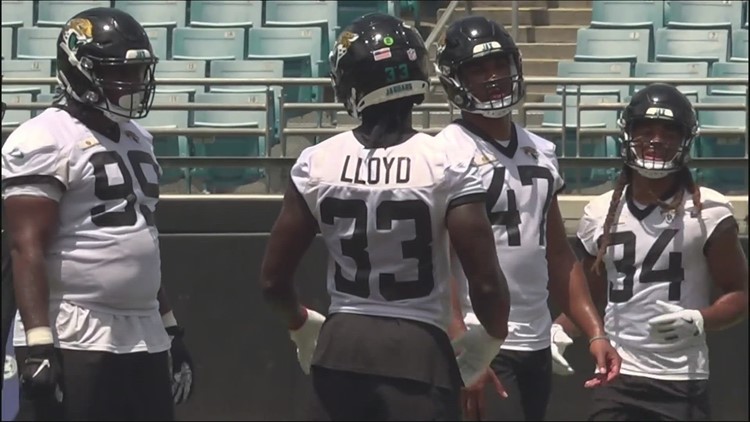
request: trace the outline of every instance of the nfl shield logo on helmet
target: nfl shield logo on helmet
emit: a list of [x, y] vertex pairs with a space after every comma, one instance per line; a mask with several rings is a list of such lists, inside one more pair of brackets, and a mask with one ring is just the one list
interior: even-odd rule
[[410, 61], [416, 61], [417, 59], [417, 54], [415, 50], [416, 49], [411, 48], [407, 50], [407, 55]]

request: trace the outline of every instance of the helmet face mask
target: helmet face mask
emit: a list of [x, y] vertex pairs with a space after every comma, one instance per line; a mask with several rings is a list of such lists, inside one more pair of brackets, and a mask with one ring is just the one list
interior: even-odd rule
[[436, 71], [450, 102], [463, 111], [489, 118], [500, 118], [509, 114], [515, 106], [521, 102], [525, 95], [525, 85], [523, 79], [521, 54], [511, 36], [501, 25], [482, 17], [467, 17], [452, 24], [439, 44]]
[[621, 156], [626, 164], [646, 178], [658, 179], [683, 169], [689, 160], [692, 144], [699, 131], [694, 109], [688, 99], [674, 87], [666, 84], [653, 84], [636, 93], [618, 121], [621, 132]]
[[354, 21], [342, 32], [329, 55], [331, 83], [338, 101], [342, 102], [351, 116], [360, 119], [363, 111], [368, 107], [402, 98], [413, 97], [415, 105], [421, 103], [428, 89], [428, 54], [421, 36], [415, 29], [397, 18], [381, 14], [368, 14]]
[[143, 27], [129, 15], [116, 9], [106, 8], [95, 8], [79, 13], [64, 26], [58, 39], [58, 80], [63, 90], [76, 101], [89, 105], [104, 112], [105, 116], [117, 122], [146, 117], [152, 104], [155, 87], [154, 72], [158, 59], [154, 57], [152, 48]]

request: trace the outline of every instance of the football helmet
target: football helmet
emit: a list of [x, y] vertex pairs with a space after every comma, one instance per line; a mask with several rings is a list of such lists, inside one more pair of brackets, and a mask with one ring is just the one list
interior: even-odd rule
[[415, 29], [396, 17], [377, 13], [373, 13], [358, 18], [343, 30], [329, 55], [331, 81], [337, 100], [342, 102], [350, 116], [360, 119], [363, 111], [368, 107], [402, 98], [412, 97], [415, 104], [421, 104], [428, 89], [428, 54], [422, 37]]
[[157, 61], [148, 37], [143, 27], [129, 14], [114, 8], [92, 8], [79, 13], [69, 20], [62, 29], [57, 41], [57, 76], [61, 89], [72, 99], [100, 110], [113, 121], [120, 122], [146, 117], [150, 109], [155, 87], [154, 72]]
[[[684, 167], [689, 159], [690, 150], [693, 142], [699, 131], [699, 127], [694, 108], [687, 97], [672, 85], [661, 83], [654, 83], [642, 89], [636, 93], [622, 113], [618, 123], [620, 129], [621, 147], [620, 152], [625, 164], [645, 177], [654, 179], [661, 178]], [[639, 123], [651, 120], [658, 120], [669, 122], [680, 134], [679, 144], [674, 148], [669, 148], [670, 154], [674, 149], [674, 154], [670, 157], [649, 156], [645, 151], [659, 147], [660, 151], [668, 147], [659, 139], [635, 139], [633, 132], [635, 126]]]
[[[446, 30], [445, 34], [438, 45], [436, 72], [450, 102], [463, 111], [484, 116], [488, 118], [500, 118], [506, 116], [525, 96], [521, 54], [512, 37], [503, 26], [482, 16], [469, 16], [452, 23]], [[508, 75], [493, 75], [489, 79], [470, 84], [464, 73], [466, 64], [479, 60], [487, 60], [491, 58], [503, 60], [509, 68]]]

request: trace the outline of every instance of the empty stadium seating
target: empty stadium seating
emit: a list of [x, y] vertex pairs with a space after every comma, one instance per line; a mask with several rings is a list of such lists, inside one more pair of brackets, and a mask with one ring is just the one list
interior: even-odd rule
[[604, 29], [582, 28], [578, 30], [577, 45], [575, 57], [575, 61], [612, 61], [647, 62], [652, 59], [654, 49], [649, 29]]
[[[558, 71], [557, 76], [571, 78], [597, 78], [606, 79], [617, 78], [622, 79], [630, 77], [632, 75], [630, 62], [588, 62], [560, 61], [558, 64]], [[579, 92], [587, 94], [609, 95], [614, 94], [619, 95], [620, 101], [624, 101], [624, 99], [630, 95], [630, 87], [627, 85], [583, 85], [579, 87], [575, 86], [567, 86], [566, 89], [569, 93]], [[558, 93], [563, 89], [560, 86]]]
[[740, 28], [742, 24], [742, 11], [743, 6], [742, 1], [689, 1], [681, 0], [670, 2], [670, 7], [666, 22], [669, 28], [695, 29], [722, 28], [727, 30]]
[[[6, 27], [29, 26], [33, 26], [34, 7], [35, 3], [27, 0], [2, 0], [2, 26]], [[5, 33], [3, 33], [3, 37], [5, 37]]]
[[190, 26], [194, 27], [217, 28], [243, 28], [258, 27], [262, 26], [263, 20], [262, 2], [254, 0], [229, 1], [223, 0], [192, 0], [190, 4], [191, 8], [190, 13]]
[[68, 0], [46, 0], [38, 2], [38, 15], [36, 23], [37, 26], [47, 26], [60, 27], [64, 25], [67, 20], [84, 10], [97, 7], [110, 7], [112, 3], [108, 0], [88, 0], [84, 1], [78, 0], [74, 1]]
[[591, 28], [644, 28], [657, 29], [663, 27], [664, 15], [664, 8], [662, 0], [643, 1], [630, 1], [624, 2], [620, 0], [597, 0], [592, 3], [592, 15]]
[[[711, 69], [711, 77], [724, 78], [748, 78], [748, 63], [727, 63], [715, 63]], [[747, 90], [745, 86], [737, 85], [714, 85], [711, 89], [711, 95], [747, 95]]]
[[[52, 76], [51, 71], [51, 60], [9, 60], [2, 60], [2, 73], [4, 77], [19, 77], [17, 78], [29, 77], [44, 78]], [[38, 94], [50, 92], [50, 86], [14, 85], [12, 86], [3, 87], [3, 92], [25, 92]]]
[[[735, 111], [721, 110], [698, 110], [698, 118], [702, 129], [727, 129], [737, 131], [737, 135], [725, 136], [717, 136], [701, 135], [696, 150], [696, 156], [702, 158], [725, 157], [741, 157], [745, 155], [746, 111], [740, 110]], [[747, 191], [747, 167], [741, 168], [701, 169], [700, 173], [703, 183], [721, 191]], [[736, 104], [743, 107], [748, 99], [744, 96], [708, 96], [700, 102], [710, 104]]]
[[[635, 69], [634, 77], [645, 78], [678, 79], [703, 78], [708, 77], [708, 62], [661, 63], [656, 61], [652, 63], [637, 63]], [[706, 85], [684, 85], [677, 88], [693, 101], [696, 102], [706, 96], [707, 90]], [[634, 91], [643, 88], [643, 86], [635, 86]]]
[[728, 56], [729, 34], [728, 30], [720, 29], [676, 29], [660, 28], [655, 35], [655, 53], [657, 61], [705, 61], [709, 62], [726, 61]]
[[[147, 129], [162, 128], [172, 128], [187, 127], [190, 121], [189, 112], [185, 110], [151, 110], [147, 116], [138, 122]], [[188, 138], [184, 136], [156, 134], [153, 141], [155, 155], [160, 156], [173, 156], [186, 157], [190, 156], [191, 148]], [[186, 92], [173, 92], [169, 93], [155, 93], [153, 105], [178, 104], [185, 104], [190, 102], [190, 94]], [[160, 180], [161, 184], [173, 183], [183, 178], [188, 181], [187, 185], [190, 186], [190, 169], [164, 166]]]

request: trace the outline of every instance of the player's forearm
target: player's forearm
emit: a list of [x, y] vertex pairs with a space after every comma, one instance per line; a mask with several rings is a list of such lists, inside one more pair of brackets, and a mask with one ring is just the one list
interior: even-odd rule
[[[593, 302], [581, 263], [573, 256], [566, 258], [565, 268], [569, 268], [569, 272], [554, 272], [550, 274], [551, 291], [562, 311], [569, 319], [570, 324], [565, 324], [575, 326], [589, 338], [604, 335], [603, 325], [597, 309]], [[568, 332], [566, 325], [561, 324], [569, 335], [575, 334], [576, 330], [572, 329], [572, 332]]]
[[561, 313], [553, 322], [554, 324], [558, 324], [562, 327], [566, 334], [568, 334], [572, 338], [578, 337], [582, 334], [581, 330], [569, 319], [565, 313]]
[[13, 270], [13, 282], [17, 307], [20, 313], [26, 331], [33, 328], [50, 326], [49, 313], [49, 291], [44, 254], [41, 249], [14, 246], [11, 253]]
[[506, 280], [502, 272], [498, 270], [497, 272], [492, 272], [474, 281], [470, 279], [469, 286], [469, 295], [471, 299], [472, 307], [475, 314], [482, 325], [491, 336], [500, 339], [506, 339], [508, 332], [508, 322], [510, 307], [510, 295]]
[[717, 299], [713, 304], [706, 308], [700, 310], [704, 320], [704, 326], [705, 330], [723, 330], [741, 321], [746, 317], [748, 310], [748, 297], [747, 292], [741, 291], [735, 291], [726, 293]]
[[169, 302], [163, 285], [161, 285], [157, 293], [157, 298], [159, 306], [159, 311], [160, 315], [165, 315], [172, 311], [172, 308]]
[[272, 278], [263, 278], [261, 283], [264, 300], [269, 303], [272, 307], [284, 320], [289, 329], [295, 329], [301, 326], [306, 321], [306, 310], [300, 303], [295, 289], [291, 281], [278, 281]]

